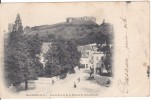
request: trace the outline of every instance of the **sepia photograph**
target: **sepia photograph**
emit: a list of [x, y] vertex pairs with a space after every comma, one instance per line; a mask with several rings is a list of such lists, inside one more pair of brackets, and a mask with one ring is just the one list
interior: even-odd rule
[[[1, 51], [3, 55], [1, 58], [1, 73], [1, 98], [44, 98], [67, 97], [89, 97], [112, 96], [149, 96], [149, 90], [150, 67], [149, 62], [149, 39], [145, 38], [149, 36], [149, 4], [146, 2], [142, 3], [130, 2], [74, 2], [70, 3], [8, 3], [0, 5], [2, 11], [0, 28], [1, 30]], [[136, 22], [141, 19], [148, 15], [144, 21]], [[135, 11], [139, 11], [135, 14], [131, 14]], [[141, 35], [142, 31], [144, 35], [144, 39]], [[144, 93], [141, 93], [143, 88]], [[141, 32], [138, 34], [137, 31]], [[140, 89], [139, 86], [139, 81], [140, 83]]]

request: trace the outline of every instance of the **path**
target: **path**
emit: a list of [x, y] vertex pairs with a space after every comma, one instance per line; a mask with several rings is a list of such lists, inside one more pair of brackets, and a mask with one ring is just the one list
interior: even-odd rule
[[[32, 94], [34, 93], [39, 94], [93, 94], [91, 93], [96, 94], [100, 92], [105, 90], [106, 88], [107, 87], [103, 87], [97, 84], [93, 83], [92, 82], [85, 79], [85, 77], [89, 76], [89, 74], [87, 73], [82, 72], [85, 70], [82, 69], [80, 70], [76, 70], [76, 73], [74, 74], [68, 74], [66, 78], [64, 79], [60, 79], [52, 78], [56, 81], [55, 82], [52, 86], [51, 81], [53, 80], [50, 78], [39, 78], [39, 79], [35, 81], [35, 84], [36, 88], [31, 90], [25, 91], [21, 91], [20, 94], [27, 94], [25, 93]], [[78, 88], [74, 88], [74, 82], [76, 83], [77, 87]], [[77, 80], [80, 76], [80, 82], [77, 81], [79, 80]]]

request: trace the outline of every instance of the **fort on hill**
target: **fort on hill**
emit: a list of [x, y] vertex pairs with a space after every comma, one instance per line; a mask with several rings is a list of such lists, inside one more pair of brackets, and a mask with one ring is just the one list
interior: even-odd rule
[[[92, 16], [85, 16], [83, 17], [67, 17], [64, 22], [62, 22], [50, 25], [43, 25], [31, 27], [27, 26], [24, 29], [24, 33], [29, 34], [35, 34], [36, 32], [39, 33], [43, 33], [40, 35], [52, 34], [57, 33], [59, 34], [61, 32], [69, 33], [73, 32], [73, 29], [80, 27], [82, 27], [79, 25], [81, 25], [86, 28], [85, 26], [89, 26], [89, 28], [99, 27], [98, 26], [98, 24], [96, 22], [96, 18]], [[13, 25], [9, 25], [9, 30], [12, 31]], [[80, 28], [79, 28], [80, 32], [84, 32], [80, 30], [82, 29]], [[74, 32], [77, 33], [75, 30]], [[88, 30], [90, 29], [85, 29]], [[60, 31], [61, 30], [63, 31]]]
[[89, 16], [86, 16], [82, 17], [74, 17], [76, 18], [70, 17], [66, 18], [66, 22], [69, 23], [74, 22], [87, 21], [91, 21], [96, 22], [96, 18], [94, 17]]

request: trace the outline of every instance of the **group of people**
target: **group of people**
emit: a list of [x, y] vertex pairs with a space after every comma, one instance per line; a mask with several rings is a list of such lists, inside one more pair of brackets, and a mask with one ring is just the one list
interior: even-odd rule
[[[75, 81], [74, 84], [74, 88], [78, 87], [77, 86]], [[80, 77], [77, 79], [79, 84], [80, 81]]]
[[[55, 82], [53, 78], [52, 77], [52, 81], [51, 83], [53, 86]], [[75, 81], [74, 84], [74, 88], [78, 87], [77, 86]], [[77, 79], [79, 84], [80, 81], [80, 77]]]

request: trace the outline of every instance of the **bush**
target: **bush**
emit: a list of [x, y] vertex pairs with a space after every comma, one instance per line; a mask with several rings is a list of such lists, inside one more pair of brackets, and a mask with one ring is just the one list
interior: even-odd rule
[[60, 77], [58, 78], [62, 79], [66, 78], [67, 74], [68, 73], [64, 73], [58, 76]]

